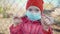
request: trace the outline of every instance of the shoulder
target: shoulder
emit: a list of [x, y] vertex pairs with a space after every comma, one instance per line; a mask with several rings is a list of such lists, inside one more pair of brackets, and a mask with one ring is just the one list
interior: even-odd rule
[[28, 17], [26, 16], [23, 16], [19, 18], [23, 19], [26, 19]]
[[11, 30], [13, 29], [13, 25], [12, 23], [9, 27], [10, 31]]

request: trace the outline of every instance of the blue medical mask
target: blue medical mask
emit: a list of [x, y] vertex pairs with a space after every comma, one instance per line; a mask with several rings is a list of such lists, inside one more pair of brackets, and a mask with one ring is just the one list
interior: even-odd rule
[[41, 14], [39, 13], [33, 14], [32, 12], [28, 11], [27, 10], [26, 15], [29, 19], [34, 21], [37, 20], [41, 19]]

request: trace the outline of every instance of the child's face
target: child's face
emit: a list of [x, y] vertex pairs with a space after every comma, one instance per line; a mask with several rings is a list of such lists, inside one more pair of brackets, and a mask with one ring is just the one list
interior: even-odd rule
[[39, 13], [41, 14], [41, 12], [39, 8], [35, 6], [31, 6], [26, 10], [34, 14]]
[[36, 20], [40, 20], [41, 18], [41, 12], [39, 8], [35, 6], [31, 6], [27, 9], [26, 16], [28, 16], [29, 19], [35, 21]]

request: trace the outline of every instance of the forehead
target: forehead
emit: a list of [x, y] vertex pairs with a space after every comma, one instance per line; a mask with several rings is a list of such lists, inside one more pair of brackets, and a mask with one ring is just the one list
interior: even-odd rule
[[41, 10], [37, 7], [35, 6], [31, 6], [27, 9], [36, 9]]

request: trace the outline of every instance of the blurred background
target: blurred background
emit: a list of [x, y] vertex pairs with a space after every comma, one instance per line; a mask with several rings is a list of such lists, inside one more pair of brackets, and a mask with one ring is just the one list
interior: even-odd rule
[[[27, 0], [0, 0], [0, 34], [9, 34], [9, 28], [10, 26], [13, 22], [13, 17], [16, 15], [20, 16], [19, 17], [23, 16], [26, 10], [25, 9], [26, 4]], [[53, 33], [56, 34], [60, 34], [60, 0], [44, 0], [44, 14], [45, 14], [54, 18], [54, 20], [55, 24], [53, 26], [52, 24], [53, 31], [54, 29]]]

